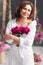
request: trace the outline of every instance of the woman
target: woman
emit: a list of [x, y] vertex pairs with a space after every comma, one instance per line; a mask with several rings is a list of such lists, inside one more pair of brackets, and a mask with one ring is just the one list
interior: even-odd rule
[[[15, 19], [14, 20], [11, 20], [8, 22], [8, 24], [7, 24], [7, 28], [6, 28], [6, 35], [5, 35], [5, 38], [7, 43], [8, 42], [9, 44], [11, 44], [11, 48], [9, 53], [9, 57], [8, 58], [10, 60], [10, 65], [34, 65], [34, 57], [33, 56], [32, 44], [33, 44], [34, 38], [35, 37], [35, 33], [36, 33], [36, 20], [32, 20], [34, 16], [34, 7], [33, 4], [30, 1], [23, 1], [22, 3], [21, 2], [19, 6], [17, 7], [16, 13], [15, 13]], [[26, 34], [21, 35], [19, 38], [18, 36], [12, 35], [11, 30], [13, 27], [19, 26], [20, 27], [20, 26], [27, 27], [30, 29], [30, 32], [27, 35]], [[17, 45], [19, 45], [18, 47]], [[8, 63], [8, 62], [7, 63]], [[9, 64], [8, 64], [9, 65]]]

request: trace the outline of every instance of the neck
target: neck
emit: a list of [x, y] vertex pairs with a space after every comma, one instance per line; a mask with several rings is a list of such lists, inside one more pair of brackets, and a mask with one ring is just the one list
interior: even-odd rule
[[29, 19], [29, 20], [26, 18], [21, 18], [17, 20], [16, 21], [18, 25], [28, 26], [28, 25], [33, 21]]
[[23, 23], [27, 22], [27, 18], [21, 18], [18, 20], [22, 23]]

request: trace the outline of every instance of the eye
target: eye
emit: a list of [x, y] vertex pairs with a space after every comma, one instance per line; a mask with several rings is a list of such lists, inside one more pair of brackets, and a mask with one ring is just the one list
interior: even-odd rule
[[28, 9], [29, 13], [31, 10]]
[[26, 8], [22, 8], [25, 10], [26, 10]]

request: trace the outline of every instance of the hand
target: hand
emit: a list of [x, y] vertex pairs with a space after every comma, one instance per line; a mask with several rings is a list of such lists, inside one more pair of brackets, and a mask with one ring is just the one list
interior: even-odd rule
[[18, 44], [14, 41], [11, 43], [16, 44], [17, 47], [20, 45]]
[[6, 34], [5, 37], [6, 40], [11, 39], [11, 38], [10, 34]]
[[19, 45], [15, 45], [18, 47], [19, 47]]

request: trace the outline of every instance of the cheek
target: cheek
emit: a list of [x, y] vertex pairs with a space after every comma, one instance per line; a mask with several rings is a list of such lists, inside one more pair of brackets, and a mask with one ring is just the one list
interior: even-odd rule
[[29, 16], [31, 13], [32, 12], [28, 12]]
[[26, 11], [24, 10], [20, 11], [23, 13]]
[[20, 14], [22, 14], [20, 15], [24, 14], [25, 10], [21, 10]]

